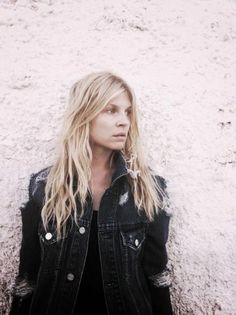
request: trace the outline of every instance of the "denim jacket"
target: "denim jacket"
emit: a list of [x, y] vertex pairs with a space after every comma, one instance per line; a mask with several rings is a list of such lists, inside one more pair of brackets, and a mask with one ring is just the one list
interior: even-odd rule
[[[98, 214], [98, 230], [99, 250], [105, 299], [108, 313], [112, 315], [167, 315], [172, 314], [172, 309], [169, 291], [171, 284], [170, 271], [167, 267], [167, 256], [166, 245], [168, 234], [170, 215], [163, 208], [153, 222], [149, 222], [144, 212], [138, 214], [128, 182], [127, 176], [135, 177], [134, 173], [128, 169], [126, 163], [119, 152], [116, 161], [116, 170], [112, 178], [112, 183], [102, 197]], [[78, 227], [72, 218], [67, 221], [66, 233], [60, 241], [56, 242], [56, 233], [54, 224], [49, 226], [49, 231], [44, 230], [41, 219], [41, 210], [43, 206], [45, 182], [50, 168], [49, 167], [31, 175], [29, 186], [29, 200], [20, 207], [22, 218], [22, 240], [21, 244], [19, 269], [12, 292], [13, 298], [11, 306], [10, 315], [54, 315], [74, 315], [77, 296], [85, 264], [93, 209], [91, 194], [87, 194], [87, 203], [83, 217], [78, 220]], [[162, 176], [154, 176], [165, 190], [166, 182]], [[79, 206], [79, 199], [76, 204]]]

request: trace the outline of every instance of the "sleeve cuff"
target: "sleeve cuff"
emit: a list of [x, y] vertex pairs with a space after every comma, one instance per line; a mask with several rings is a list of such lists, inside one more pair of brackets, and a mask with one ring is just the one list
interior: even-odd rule
[[166, 267], [162, 272], [152, 275], [148, 277], [152, 285], [156, 287], [167, 287], [171, 286], [172, 282], [171, 272], [169, 268]]
[[35, 282], [21, 277], [17, 277], [14, 285], [12, 289], [12, 294], [13, 296], [17, 296], [23, 298], [25, 298], [31, 294], [34, 290], [35, 286]]

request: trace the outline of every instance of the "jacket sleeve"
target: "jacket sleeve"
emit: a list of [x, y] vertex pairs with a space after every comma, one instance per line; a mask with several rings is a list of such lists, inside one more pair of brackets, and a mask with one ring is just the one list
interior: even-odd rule
[[[173, 315], [169, 289], [171, 285], [171, 274], [170, 270], [167, 266], [168, 258], [166, 247], [166, 243], [168, 239], [169, 227], [169, 223], [171, 214], [165, 211], [164, 207], [160, 210], [159, 214], [154, 216], [154, 221], [150, 222], [148, 228], [146, 236], [146, 240], [144, 249], [143, 264], [145, 274], [147, 278], [151, 296], [152, 302], [153, 314], [156, 315]], [[162, 177], [158, 176], [162, 188], [166, 194], [167, 198], [169, 197], [165, 191], [166, 187], [166, 180]]]
[[36, 283], [40, 262], [40, 245], [38, 235], [38, 224], [40, 216], [39, 212], [39, 208], [34, 199], [32, 195], [33, 179], [33, 173], [30, 179], [29, 187], [28, 188], [29, 192], [29, 196], [27, 202], [23, 204], [20, 208], [22, 221], [22, 236], [20, 252], [20, 259], [18, 273], [15, 279], [11, 294], [12, 294], [12, 301], [9, 315], [27, 315], [29, 311], [32, 294], [34, 290]]

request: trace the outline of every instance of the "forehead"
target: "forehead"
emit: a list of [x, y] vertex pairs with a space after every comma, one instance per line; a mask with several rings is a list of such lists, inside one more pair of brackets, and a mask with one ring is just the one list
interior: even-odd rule
[[111, 100], [109, 103], [111, 105], [117, 106], [122, 108], [126, 108], [131, 106], [132, 105], [128, 96], [127, 92], [124, 92], [122, 93]]

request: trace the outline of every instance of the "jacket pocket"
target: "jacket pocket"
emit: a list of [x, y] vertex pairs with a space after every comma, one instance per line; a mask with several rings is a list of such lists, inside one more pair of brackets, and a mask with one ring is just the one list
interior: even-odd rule
[[143, 246], [145, 242], [146, 236], [146, 228], [144, 224], [140, 223], [139, 224], [135, 224], [123, 225], [120, 230], [121, 248], [121, 261], [123, 272], [126, 278], [129, 278], [136, 274], [136, 267], [140, 264], [141, 260], [141, 256], [143, 251]]
[[39, 226], [38, 234], [40, 242], [41, 250], [41, 269], [45, 271], [45, 270], [49, 271], [50, 270], [52, 271], [60, 268], [62, 252], [64, 245], [64, 244], [68, 238], [69, 232], [68, 234], [68, 230], [63, 237], [59, 240], [57, 242], [57, 237], [56, 228], [52, 226], [49, 226], [49, 230], [45, 231], [41, 223]]
[[138, 226], [134, 225], [135, 226], [131, 226], [122, 228], [121, 233], [122, 238], [123, 246], [126, 246], [135, 251], [139, 251], [142, 245], [145, 240], [145, 228], [142, 224], [142, 226]]
[[123, 285], [127, 295], [127, 304], [132, 314], [152, 314], [150, 299], [148, 291], [146, 279], [144, 277], [143, 271], [141, 263], [142, 259], [144, 245], [146, 240], [146, 233], [147, 227], [145, 223], [140, 223], [127, 226], [122, 226], [120, 233], [122, 242], [121, 257], [121, 265]]

